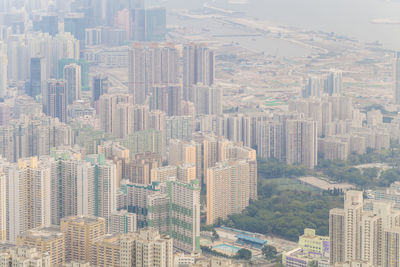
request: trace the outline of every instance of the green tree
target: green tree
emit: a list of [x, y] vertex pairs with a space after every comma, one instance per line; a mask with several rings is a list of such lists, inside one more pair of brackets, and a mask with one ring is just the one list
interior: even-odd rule
[[310, 262], [308, 266], [309, 267], [318, 267], [318, 261], [314, 260]]
[[212, 235], [214, 240], [218, 240], [219, 238], [219, 236], [215, 229], [212, 229]]
[[250, 250], [246, 249], [241, 249], [237, 252], [236, 257], [238, 259], [250, 260], [252, 257], [252, 252]]
[[277, 253], [278, 255], [276, 248], [274, 246], [268, 245], [264, 245], [266, 246], [263, 246], [262, 250], [262, 254], [267, 258], [265, 259], [271, 260], [271, 261], [276, 259]]

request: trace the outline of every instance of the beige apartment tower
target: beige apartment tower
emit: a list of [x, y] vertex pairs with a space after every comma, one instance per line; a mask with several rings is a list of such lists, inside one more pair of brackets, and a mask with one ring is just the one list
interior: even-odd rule
[[7, 237], [6, 232], [7, 234], [7, 227], [6, 220], [7, 216], [6, 193], [6, 177], [4, 173], [0, 173], [0, 242], [5, 241]]
[[173, 267], [173, 239], [167, 236], [160, 235], [157, 230], [150, 229], [152, 230], [142, 230], [136, 233], [122, 235], [120, 239], [121, 257], [120, 267], [129, 267], [133, 266], [140, 267]]
[[51, 266], [61, 266], [65, 261], [65, 255], [64, 234], [60, 232], [58, 227], [41, 227], [43, 228], [38, 228], [27, 231], [17, 237], [17, 242], [16, 242], [18, 246], [26, 246], [34, 248], [39, 252], [44, 253], [49, 253], [50, 257]]
[[65, 236], [65, 242], [66, 252], [65, 257], [67, 262], [74, 261], [84, 261], [88, 262], [91, 260], [90, 256], [91, 248], [93, 240], [106, 234], [106, 222], [105, 218], [76, 216], [74, 217], [69, 217], [61, 219], [61, 223], [60, 227], [61, 231]]
[[383, 250], [383, 267], [399, 267], [400, 265], [400, 227], [396, 227], [390, 230], [385, 230], [383, 236], [383, 241], [384, 245]]
[[330, 265], [340, 262], [338, 263], [344, 262], [344, 234], [344, 224], [345, 224], [344, 220], [345, 214], [343, 209], [331, 209], [329, 215], [329, 225], [330, 247]]
[[120, 259], [121, 255], [120, 250], [120, 234], [115, 234], [113, 235], [107, 235], [99, 237], [93, 240], [93, 243], [91, 247], [91, 265], [99, 267], [120, 267]]
[[250, 184], [256, 182], [256, 180], [251, 179], [251, 163], [247, 160], [242, 160], [236, 161], [232, 160], [219, 163], [214, 167], [207, 169], [207, 224], [212, 224], [216, 222], [218, 218], [225, 219], [232, 214], [239, 213], [248, 206], [251, 195], [251, 188], [256, 188], [256, 185], [252, 185]]
[[345, 195], [344, 204], [345, 215], [344, 218], [345, 225], [344, 226], [345, 233], [344, 237], [345, 257], [345, 261], [357, 260], [361, 260], [361, 221], [363, 209], [363, 195], [361, 191], [347, 191]]

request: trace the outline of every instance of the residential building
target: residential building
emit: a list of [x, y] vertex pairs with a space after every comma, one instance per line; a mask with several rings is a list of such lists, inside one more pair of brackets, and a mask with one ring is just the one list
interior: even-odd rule
[[67, 102], [68, 98], [67, 94], [66, 81], [49, 80], [47, 84], [47, 95], [46, 114], [51, 117], [57, 118], [62, 122], [67, 122], [68, 117], [67, 116]]
[[49, 267], [53, 266], [51, 262], [51, 258], [48, 252], [42, 253], [33, 247], [23, 246], [18, 246], [7, 243], [0, 243], [0, 267], [19, 266], [24, 266], [45, 267]]
[[110, 219], [110, 221], [108, 227], [108, 233], [113, 234], [124, 234], [134, 232], [136, 232], [137, 228], [137, 215], [133, 213], [130, 213], [126, 210], [121, 210], [115, 212], [111, 214]]
[[90, 262], [91, 260], [90, 256], [92, 243], [95, 239], [102, 236], [106, 234], [106, 221], [104, 218], [84, 216], [74, 216], [74, 217], [61, 218], [60, 231], [64, 234], [65, 240], [65, 258], [66, 262], [75, 261], [81, 261]]
[[68, 105], [73, 104], [73, 102], [80, 99], [81, 91], [82, 78], [81, 77], [81, 68], [79, 65], [75, 64], [69, 64], [71, 65], [66, 65], [63, 70], [63, 76], [66, 82], [66, 89], [67, 103]]
[[21, 234], [17, 237], [16, 244], [19, 246], [25, 246], [35, 248], [38, 252], [43, 253], [48, 253], [50, 256], [50, 266], [61, 266], [65, 261], [65, 250], [66, 252], [65, 243], [65, 237], [58, 227], [42, 227], [38, 228], [32, 229]]

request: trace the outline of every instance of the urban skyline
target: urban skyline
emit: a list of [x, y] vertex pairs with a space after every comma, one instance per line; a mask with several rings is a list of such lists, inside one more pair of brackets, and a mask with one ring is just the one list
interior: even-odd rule
[[[396, 35], [398, 22], [390, 11], [400, 8], [396, 1], [369, 0], [358, 16], [353, 15], [354, 2], [343, 8], [342, 0], [328, 0], [323, 3], [307, 0], [289, 4], [288, 0], [259, 2], [252, 0], [183, 1], [177, 0], [0, 0], [0, 267], [19, 266], [52, 267], [152, 266], [175, 267], [217, 266], [330, 267], [400, 267], [400, 261], [400, 51], [383, 36], [391, 26], [392, 36]], [[336, 14], [336, 9], [347, 10], [327, 26], [318, 16], [331, 17], [320, 6]], [[349, 35], [339, 26], [350, 19], [347, 29], [360, 24], [359, 34]], [[365, 26], [365, 13], [381, 17], [369, 17]], [[370, 34], [367, 40], [361, 37], [364, 30]]]

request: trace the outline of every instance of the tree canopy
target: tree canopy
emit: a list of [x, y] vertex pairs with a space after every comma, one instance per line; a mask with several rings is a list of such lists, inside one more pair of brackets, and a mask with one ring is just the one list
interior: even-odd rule
[[290, 190], [278, 191], [276, 185], [266, 184], [260, 190], [259, 199], [253, 202], [240, 214], [231, 215], [225, 223], [227, 226], [258, 233], [265, 234], [273, 234], [292, 241], [297, 241], [299, 236], [303, 233], [304, 228], [311, 228], [316, 229], [318, 235], [328, 235], [329, 209], [336, 207], [341, 207], [343, 202], [342, 197], [325, 195], [318, 193]]
[[264, 245], [262, 249], [262, 253], [265, 257], [267, 259], [273, 261], [271, 260], [275, 260], [278, 253], [275, 247], [270, 245]]
[[236, 257], [238, 259], [250, 260], [252, 257], [252, 252], [250, 250], [242, 248], [243, 249], [241, 249], [237, 252]]

